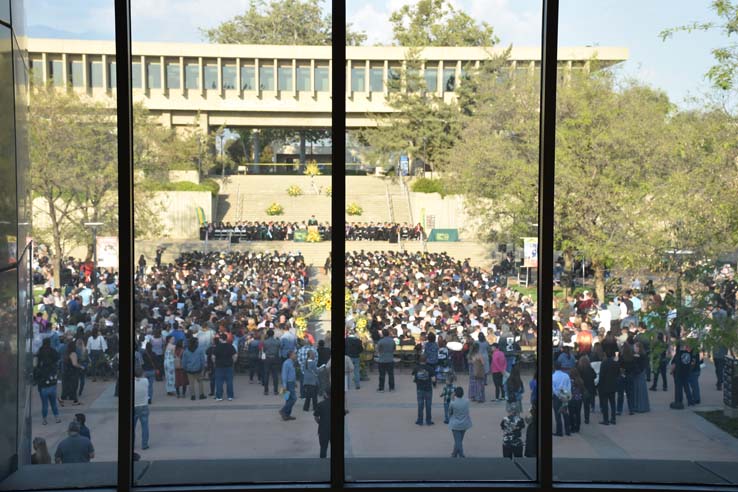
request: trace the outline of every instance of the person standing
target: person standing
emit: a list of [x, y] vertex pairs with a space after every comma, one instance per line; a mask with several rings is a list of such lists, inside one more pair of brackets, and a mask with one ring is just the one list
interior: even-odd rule
[[607, 350], [604, 354], [604, 359], [600, 365], [598, 387], [602, 420], [599, 424], [606, 425], [616, 425], [616, 406], [615, 395], [617, 388], [617, 383], [620, 373], [619, 363], [614, 360], [614, 354]]
[[689, 379], [693, 364], [693, 356], [690, 350], [688, 350], [684, 341], [679, 341], [676, 347], [674, 356], [671, 362], [671, 372], [674, 378], [675, 394], [674, 402], [670, 403], [670, 408], [679, 410], [684, 409], [683, 397], [686, 395], [687, 405], [693, 404], [693, 397], [689, 383]]
[[353, 376], [354, 385], [356, 390], [360, 389], [360, 356], [364, 349], [362, 341], [356, 334], [355, 330], [351, 330], [348, 337], [346, 339], [346, 355], [351, 358], [354, 367]]
[[716, 381], [716, 389], [721, 392], [723, 388], [724, 376], [724, 370], [727, 353], [727, 348], [724, 346], [718, 346], [714, 348], [712, 353], [713, 361], [715, 367]]
[[170, 335], [165, 338], [166, 342], [166, 347], [164, 355], [164, 363], [165, 385], [167, 395], [171, 396], [175, 395], [175, 353], [176, 347], [174, 343], [174, 338]]
[[649, 391], [656, 391], [659, 378], [661, 374], [662, 382], [662, 387], [663, 391], [668, 391], [668, 386], [666, 374], [668, 359], [667, 354], [668, 346], [663, 332], [658, 332], [656, 340], [653, 345], [650, 355], [651, 359], [651, 366], [653, 370], [653, 380]]
[[307, 353], [307, 359], [303, 371], [303, 385], [305, 393], [305, 400], [303, 408], [303, 411], [309, 411], [311, 400], [312, 402], [313, 410], [316, 410], [318, 405], [317, 397], [318, 381], [318, 370], [316, 360], [316, 353], [312, 350]]
[[493, 383], [495, 387], [495, 398], [497, 401], [501, 401], [505, 399], [505, 389], [503, 383], [503, 375], [506, 369], [507, 362], [504, 353], [500, 350], [498, 342], [491, 345], [493, 349], [491, 368]]
[[149, 382], [149, 404], [151, 404], [153, 395], [153, 389], [156, 373], [156, 356], [153, 351], [153, 346], [151, 342], [147, 342], [145, 348], [142, 352], [142, 366], [145, 376]]
[[47, 444], [45, 439], [41, 437], [35, 437], [32, 442], [32, 446], [34, 451], [31, 457], [31, 464], [37, 465], [40, 464], [51, 464], [51, 457], [48, 450]]
[[634, 344], [634, 357], [636, 361], [637, 368], [633, 383], [633, 398], [634, 404], [633, 411], [636, 413], [645, 413], [650, 411], [648, 391], [648, 387], [646, 379], [646, 375], [649, 371], [648, 364], [648, 355], [642, 342], [639, 341]]
[[416, 386], [417, 404], [418, 404], [416, 425], [423, 426], [423, 412], [425, 408], [425, 421], [426, 425], [433, 425], [431, 407], [432, 409], [432, 389], [436, 379], [432, 368], [427, 362], [426, 355], [421, 355], [418, 363], [412, 372]]
[[379, 374], [379, 386], [377, 391], [382, 392], [384, 391], [385, 383], [385, 377], [388, 377], [389, 381], [389, 391], [394, 391], [395, 387], [394, 372], [394, 354], [396, 346], [393, 338], [389, 335], [389, 330], [385, 328], [382, 331], [382, 337], [377, 343]]
[[215, 373], [215, 390], [216, 388], [215, 401], [223, 401], [223, 384], [226, 383], [227, 395], [228, 401], [232, 401], [234, 397], [233, 374], [233, 367], [237, 359], [238, 354], [232, 343], [227, 343], [228, 338], [225, 333], [220, 333], [219, 338], [220, 342], [214, 347], [213, 356], [213, 361]]
[[57, 405], [57, 395], [58, 367], [59, 355], [51, 346], [51, 338], [45, 338], [37, 354], [37, 363], [34, 369], [34, 377], [38, 390], [42, 405], [42, 424], [47, 425], [48, 408], [50, 405], [57, 424], [61, 422]]
[[[569, 437], [571, 430], [570, 419], [568, 413], [568, 402], [571, 398], [571, 381], [569, 375], [563, 371], [559, 360], [555, 360], [555, 371], [552, 378], [553, 411], [555, 415], [556, 429], [554, 435], [561, 436], [565, 434]], [[562, 426], [562, 417], [563, 419], [563, 429]]]
[[324, 399], [318, 404], [313, 413], [315, 420], [318, 424], [318, 433], [320, 449], [320, 458], [326, 458], [328, 446], [330, 445], [331, 431], [331, 412], [330, 389], [324, 393]]
[[522, 431], [525, 426], [524, 420], [518, 415], [517, 406], [508, 402], [507, 407], [507, 416], [501, 422], [500, 426], [503, 432], [503, 442], [502, 446], [504, 458], [523, 457], [523, 452]]
[[197, 337], [192, 337], [189, 341], [187, 350], [184, 353], [182, 359], [182, 365], [187, 375], [190, 390], [191, 400], [196, 400], [196, 383], [199, 390], [199, 399], [206, 399], [204, 392], [203, 380], [206, 363], [206, 357], [203, 349], [199, 345]]
[[281, 380], [282, 378], [282, 386], [285, 393], [285, 405], [278, 411], [283, 420], [295, 420], [295, 417], [291, 416], [292, 409], [297, 399], [296, 390], [296, 371], [295, 367], [296, 355], [294, 350], [292, 350], [287, 353], [287, 358], [282, 365]]
[[133, 443], [135, 447], [135, 434], [137, 422], [141, 421], [141, 428], [142, 450], [149, 449], [149, 407], [148, 403], [149, 381], [144, 375], [142, 369], [137, 369], [135, 374], [134, 387], [134, 404], [133, 427]]
[[104, 359], [104, 354], [108, 349], [107, 344], [104, 337], [100, 335], [97, 328], [93, 328], [91, 335], [88, 339], [86, 345], [86, 349], [89, 355], [90, 365], [92, 369], [91, 373], [92, 381], [95, 382], [100, 372], [100, 366]]
[[483, 360], [483, 356], [480, 352], [479, 342], [474, 342], [469, 353], [469, 370], [470, 374], [469, 379], [469, 400], [479, 403], [483, 403], [485, 400], [485, 391], [484, 380], [485, 368]]
[[63, 371], [62, 376], [62, 394], [60, 400], [61, 406], [65, 400], [72, 400], [74, 405], [80, 405], [77, 392], [79, 381], [79, 374], [83, 369], [79, 363], [76, 351], [76, 345], [72, 340], [68, 340], [66, 346], [62, 364]]
[[184, 347], [184, 340], [176, 340], [174, 355], [175, 381], [175, 387], [177, 398], [184, 398], [186, 395], [188, 383], [187, 375], [182, 365], [182, 358], [185, 350]]
[[583, 400], [584, 418], [584, 423], [589, 425], [590, 413], [594, 408], [594, 398], [596, 390], [596, 386], [595, 382], [597, 375], [595, 371], [592, 367], [588, 356], [584, 355], [579, 360], [577, 364], [577, 370], [584, 384]]
[[68, 432], [68, 436], [61, 441], [58, 446], [55, 453], [55, 463], [59, 464], [78, 463], [89, 463], [94, 457], [94, 448], [90, 440], [85, 437], [80, 435], [80, 424], [75, 420], [69, 423]]
[[580, 431], [581, 423], [581, 411], [584, 398], [584, 394], [586, 390], [584, 382], [576, 368], [571, 368], [569, 371], [569, 375], [571, 383], [571, 398], [568, 403], [568, 410], [570, 422], [571, 433], [577, 433]]
[[470, 416], [470, 407], [469, 400], [465, 398], [463, 388], [457, 386], [454, 391], [454, 398], [449, 407], [449, 428], [452, 433], [454, 441], [454, 445], [451, 457], [465, 457], [463, 446], [463, 441], [466, 431], [472, 427], [472, 422]]
[[264, 357], [263, 362], [264, 372], [262, 378], [264, 386], [264, 395], [268, 395], [268, 391], [270, 376], [273, 382], [273, 391], [274, 395], [278, 395], [278, 388], [279, 366], [280, 362], [279, 358], [280, 346], [280, 342], [274, 338], [274, 330], [270, 328], [267, 332], [267, 337], [263, 344], [263, 351]]
[[426, 358], [426, 363], [430, 366], [432, 370], [432, 374], [435, 375], [437, 367], [439, 363], [439, 346], [436, 341], [436, 337], [435, 333], [431, 332], [427, 334], [427, 340], [423, 348], [423, 353]]
[[538, 440], [537, 429], [537, 408], [534, 403], [531, 408], [529, 417], [526, 420], [527, 427], [526, 432], [526, 438], [524, 456], [533, 458], [537, 457], [537, 444]]

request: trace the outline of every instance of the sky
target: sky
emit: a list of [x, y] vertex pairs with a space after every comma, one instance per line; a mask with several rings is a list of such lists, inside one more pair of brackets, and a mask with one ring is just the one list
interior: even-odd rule
[[[681, 33], [664, 42], [657, 35], [664, 29], [696, 21], [716, 20], [709, 8], [710, 0], [560, 0], [559, 46], [615, 46], [629, 48], [630, 59], [622, 65], [621, 72], [666, 91], [672, 101], [682, 105], [688, 96], [698, 96], [709, 90], [710, 86], [704, 75], [712, 64], [711, 50], [724, 45], [727, 40], [718, 32]], [[132, 0], [132, 28], [134, 41], [204, 42], [200, 29], [214, 26], [244, 11], [248, 5], [248, 0], [221, 0], [216, 3], [211, 0]], [[113, 0], [26, 0], [27, 22], [30, 36], [91, 39], [114, 39]], [[470, 14], [474, 18], [492, 25], [502, 45], [525, 46], [541, 45], [541, 0], [451, 0], [454, 5]], [[356, 29], [366, 31], [369, 44], [391, 44], [390, 13], [413, 0], [347, 0], [347, 17]]]

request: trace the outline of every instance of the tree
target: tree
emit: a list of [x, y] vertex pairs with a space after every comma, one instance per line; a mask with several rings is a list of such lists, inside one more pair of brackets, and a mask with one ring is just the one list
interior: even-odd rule
[[100, 104], [84, 101], [72, 91], [59, 91], [52, 87], [34, 88], [31, 102], [29, 120], [30, 156], [31, 163], [30, 172], [31, 184], [35, 196], [42, 200], [41, 212], [48, 218], [48, 226], [34, 225], [34, 236], [50, 241], [55, 283], [59, 285], [61, 260], [72, 245], [80, 242], [89, 232], [83, 223], [92, 219], [106, 221], [104, 230], [117, 231], [117, 198], [113, 192], [117, 186], [115, 119], [112, 110]]
[[413, 5], [405, 5], [391, 14], [390, 18], [393, 28], [394, 39], [397, 45], [411, 47], [440, 46], [471, 46], [490, 47], [496, 44], [499, 40], [494, 34], [493, 28], [486, 22], [479, 23], [473, 18], [463, 11], [457, 11], [449, 0], [420, 0]]
[[[731, 0], [712, 0], [711, 8], [719, 18], [719, 21], [704, 22], [696, 21], [689, 24], [664, 30], [659, 34], [663, 41], [672, 37], [679, 32], [688, 32], [718, 30], [729, 39], [738, 35], [738, 3]], [[735, 89], [738, 82], [738, 43], [730, 42], [725, 46], [714, 48], [712, 52], [715, 63], [707, 72], [707, 76], [716, 88], [726, 91]]]
[[[214, 28], [200, 30], [211, 43], [240, 44], [303, 45], [332, 45], [332, 16], [323, 12], [319, 0], [272, 0], [268, 3], [262, 0], [250, 0], [249, 8], [242, 14], [222, 23]], [[346, 30], [346, 45], [361, 45], [366, 39], [366, 33], [352, 31], [349, 23]]]

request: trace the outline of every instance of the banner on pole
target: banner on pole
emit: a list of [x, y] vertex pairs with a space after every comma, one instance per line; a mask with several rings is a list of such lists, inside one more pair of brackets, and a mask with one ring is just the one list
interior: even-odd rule
[[523, 266], [527, 268], [538, 268], [538, 238], [532, 237], [524, 238], [524, 261]]
[[106, 267], [119, 268], [119, 245], [117, 237], [97, 236], [97, 263], [99, 267]]

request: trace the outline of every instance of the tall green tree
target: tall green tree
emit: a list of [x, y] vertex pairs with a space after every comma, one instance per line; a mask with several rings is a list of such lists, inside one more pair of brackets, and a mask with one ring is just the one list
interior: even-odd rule
[[420, 0], [413, 5], [405, 5], [391, 14], [390, 18], [393, 28], [394, 41], [401, 46], [414, 47], [437, 46], [470, 46], [491, 47], [499, 41], [495, 35], [492, 26], [485, 22], [478, 22], [465, 12], [455, 9], [452, 3], [448, 0]]
[[[251, 0], [248, 8], [244, 13], [222, 23], [217, 27], [200, 30], [211, 43], [242, 44], [303, 45], [332, 45], [332, 15], [322, 10], [319, 0], [272, 0], [268, 2], [261, 0]], [[353, 31], [349, 23], [346, 30], [346, 45], [361, 45], [366, 39], [366, 33]]]
[[735, 90], [738, 86], [738, 43], [736, 39], [738, 35], [738, 3], [733, 0], [712, 0], [710, 7], [719, 20], [715, 21], [694, 21], [688, 24], [664, 30], [660, 33], [660, 37], [665, 40], [680, 32], [711, 31], [720, 31], [728, 40], [726, 45], [714, 48], [712, 54], [715, 62], [706, 74], [716, 88], [723, 90]]

